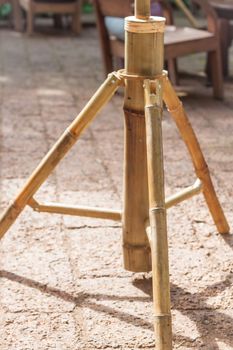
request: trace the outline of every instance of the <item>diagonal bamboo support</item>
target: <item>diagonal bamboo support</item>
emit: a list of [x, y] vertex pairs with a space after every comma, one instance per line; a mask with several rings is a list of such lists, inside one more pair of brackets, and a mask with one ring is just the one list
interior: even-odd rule
[[24, 187], [17, 196], [13, 202], [6, 210], [0, 218], [0, 239], [14, 222], [30, 200], [64, 156], [71, 148], [74, 145], [78, 138], [84, 130], [94, 118], [101, 109], [110, 99], [117, 89], [122, 84], [122, 80], [116, 73], [112, 73], [100, 87], [82, 111], [65, 131], [53, 147], [42, 160], [29, 179]]
[[190, 123], [183, 107], [182, 103], [177, 96], [176, 93], [169, 80], [168, 77], [164, 77], [163, 87], [164, 91], [163, 98], [168, 110], [172, 116], [183, 139], [187, 147], [191, 157], [197, 177], [202, 181], [203, 189], [203, 193], [210, 212], [212, 216], [216, 226], [220, 234], [229, 233], [230, 228], [227, 221], [215, 191], [210, 175], [209, 170], [202, 152], [199, 143], [192, 127]]
[[163, 151], [162, 138], [162, 93], [160, 90], [161, 86], [159, 81], [157, 81], [157, 96], [151, 94], [150, 82], [148, 79], [145, 83], [145, 98], [146, 104], [145, 109], [146, 129], [147, 151], [148, 178], [149, 198], [149, 203], [150, 237], [152, 264], [153, 288], [154, 313], [155, 323], [156, 349], [161, 350], [172, 350], [172, 331], [171, 318], [170, 295], [169, 269], [168, 256], [167, 224], [166, 215], [164, 187]]

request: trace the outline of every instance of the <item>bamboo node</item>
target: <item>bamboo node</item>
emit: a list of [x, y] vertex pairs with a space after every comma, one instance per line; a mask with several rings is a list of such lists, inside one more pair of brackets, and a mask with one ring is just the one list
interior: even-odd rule
[[65, 137], [68, 141], [71, 140], [76, 141], [77, 137], [75, 133], [73, 132], [72, 128], [68, 128], [65, 132], [64, 135], [64, 139]]
[[164, 79], [167, 75], [167, 72], [165, 71], [161, 74], [153, 76], [145, 76], [136, 74], [132, 74], [126, 73], [126, 71], [125, 69], [121, 69], [116, 73], [118, 73], [120, 78], [122, 79], [129, 80], [137, 80], [141, 81], [142, 80], [146, 80], [148, 79], [153, 81], [156, 80], [160, 80]]
[[137, 18], [134, 16], [130, 16], [125, 18], [125, 30], [129, 32], [136, 33], [164, 33], [165, 29], [165, 18], [156, 16], [150, 16], [147, 20], [143, 19]]
[[183, 104], [179, 99], [179, 102], [178, 102], [176, 107], [172, 109], [167, 108], [168, 112], [172, 114], [175, 114], [180, 113], [180, 110], [183, 110]]
[[19, 204], [15, 201], [11, 202], [10, 201], [9, 207], [16, 212], [19, 212], [19, 214], [22, 209], [20, 205], [17, 205]]
[[146, 250], [146, 251], [151, 249], [150, 246], [151, 245], [147, 245], [143, 244], [144, 245], [137, 244], [125, 243], [121, 246], [123, 246], [123, 248], [136, 250]]
[[128, 117], [129, 118], [144, 118], [145, 116], [144, 117], [144, 112], [140, 111], [136, 111], [128, 109], [125, 107], [123, 108], [125, 113]]
[[207, 164], [205, 164], [202, 168], [196, 169], [195, 170], [196, 174], [199, 179], [201, 179], [207, 175], [209, 174], [209, 169]]
[[165, 314], [160, 314], [154, 315], [154, 318], [157, 320], [163, 318], [171, 318], [171, 314], [169, 314], [163, 313]]
[[154, 110], [162, 112], [163, 110], [164, 109], [156, 104], [150, 103], [149, 103], [145, 105], [145, 109], [146, 108], [150, 110]]
[[161, 207], [150, 208], [150, 210], [149, 210], [151, 214], [156, 213], [165, 212], [166, 210], [165, 206], [161, 206]]

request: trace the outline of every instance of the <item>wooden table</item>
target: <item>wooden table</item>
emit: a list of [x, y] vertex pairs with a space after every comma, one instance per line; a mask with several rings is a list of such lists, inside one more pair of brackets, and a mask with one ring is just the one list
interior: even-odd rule
[[216, 11], [219, 17], [220, 23], [220, 31], [221, 49], [222, 53], [223, 71], [224, 76], [227, 76], [229, 71], [229, 65], [228, 54], [229, 48], [231, 44], [233, 36], [233, 0], [210, 0], [210, 3]]

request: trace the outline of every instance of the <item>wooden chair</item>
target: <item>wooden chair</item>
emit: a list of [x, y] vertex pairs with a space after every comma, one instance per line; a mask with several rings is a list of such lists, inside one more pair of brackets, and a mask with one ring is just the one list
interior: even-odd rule
[[7, 3], [11, 4], [12, 8], [12, 10], [11, 21], [13, 22], [13, 26], [16, 31], [20, 31], [21, 29], [21, 23], [20, 10], [18, 0], [0, 0], [0, 6], [3, 5]]
[[[220, 46], [218, 30], [218, 19], [214, 9], [210, 6], [206, 0], [191, 0], [203, 8], [207, 18], [208, 30], [202, 30], [186, 27], [178, 27], [171, 25], [173, 22], [172, 14], [167, 3], [161, 0], [160, 3], [163, 7], [164, 15], [166, 17], [168, 25], [165, 34], [165, 59], [168, 63], [168, 68], [171, 80], [175, 81], [175, 60], [179, 57], [195, 53], [202, 52], [208, 53], [213, 87], [213, 94], [215, 98], [223, 99], [223, 79], [221, 61]], [[124, 42], [109, 33], [105, 23], [105, 17], [125, 17], [133, 14], [133, 4], [132, 0], [94, 0], [96, 11], [98, 29], [104, 65], [107, 74], [114, 69], [114, 58], [124, 58]]]
[[26, 11], [27, 19], [26, 23], [27, 27], [27, 34], [32, 35], [34, 31], [34, 19], [35, 15], [39, 14], [43, 14], [50, 13], [54, 15], [72, 15], [72, 29], [75, 34], [79, 34], [81, 30], [81, 12], [82, 0], [18, 0], [21, 7]]
[[231, 45], [233, 38], [233, 1], [231, 0], [209, 0], [209, 1], [211, 5], [216, 11], [219, 18], [219, 26], [220, 38], [222, 58], [223, 68], [223, 72], [224, 76], [228, 76], [229, 72], [229, 49]]

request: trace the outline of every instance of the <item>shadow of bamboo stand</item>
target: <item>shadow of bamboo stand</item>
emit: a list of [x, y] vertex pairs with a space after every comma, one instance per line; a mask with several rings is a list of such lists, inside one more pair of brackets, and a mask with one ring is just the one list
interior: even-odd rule
[[[166, 210], [170, 207], [203, 191], [203, 193], [211, 214], [219, 232], [224, 233], [229, 232], [229, 227], [215, 192], [206, 163], [194, 132], [181, 103], [168, 79], [166, 72], [163, 72], [163, 43], [165, 24], [165, 18], [150, 16], [150, 0], [135, 0], [135, 16], [125, 18], [126, 51], [125, 56], [125, 70], [111, 73], [100, 87], [81, 112], [66, 130], [32, 174], [24, 187], [0, 218], [0, 238], [4, 235], [27, 205], [31, 206], [35, 211], [102, 218], [122, 221], [123, 229], [123, 246], [124, 264], [126, 269], [135, 272], [143, 272], [152, 270], [153, 279], [154, 321], [157, 350], [172, 350], [172, 332], [170, 302], [170, 294]], [[125, 117], [125, 148], [124, 171], [124, 205], [123, 212], [101, 208], [80, 207], [56, 203], [38, 203], [34, 197], [37, 191], [102, 108], [111, 98], [118, 88], [125, 85], [124, 109]], [[163, 99], [172, 116], [188, 149], [198, 178], [194, 185], [165, 200], [162, 140], [162, 123]]]

